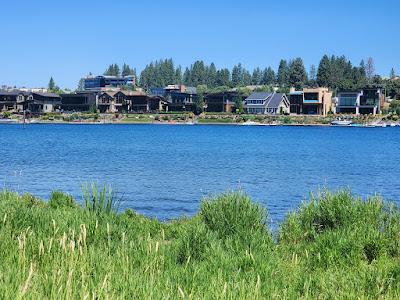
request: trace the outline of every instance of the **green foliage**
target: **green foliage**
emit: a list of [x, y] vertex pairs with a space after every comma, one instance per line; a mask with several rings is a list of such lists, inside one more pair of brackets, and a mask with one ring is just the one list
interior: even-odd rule
[[118, 65], [119, 64], [111, 64], [104, 73], [104, 75], [109, 76], [119, 76], [120, 74], [120, 69]]
[[282, 59], [279, 64], [277, 76], [277, 81], [280, 86], [285, 86], [289, 84], [289, 71], [287, 61]]
[[260, 205], [253, 203], [249, 197], [242, 192], [229, 192], [218, 196], [204, 200], [201, 205], [199, 214], [208, 229], [218, 234], [219, 238], [225, 238], [235, 236], [245, 240], [254, 234], [259, 233], [267, 233], [266, 219], [267, 215], [266, 211]]
[[297, 211], [286, 217], [279, 229], [277, 239], [273, 241], [265, 223], [266, 211], [251, 202], [245, 194], [231, 192], [204, 200], [197, 215], [163, 223], [140, 215], [131, 210], [118, 214], [105, 211], [69, 206], [63, 193], [53, 193], [53, 204], [47, 204], [31, 195], [2, 191], [0, 195], [0, 299], [76, 299], [85, 298], [108, 299], [335, 299], [398, 299], [400, 295], [399, 239], [400, 219], [398, 209], [376, 197], [360, 200], [347, 191], [330, 194], [326, 191], [314, 196]]
[[84, 207], [88, 210], [100, 214], [104, 213], [109, 214], [116, 212], [116, 196], [111, 187], [107, 187], [105, 184], [102, 188], [99, 188], [97, 184], [93, 183], [90, 185], [87, 183], [82, 185], [82, 202], [84, 203]]
[[308, 79], [307, 77], [307, 73], [304, 66], [303, 61], [300, 57], [290, 61], [288, 71], [288, 80], [289, 84], [297, 89], [301, 89], [304, 86]]
[[66, 194], [61, 191], [53, 191], [51, 194], [48, 204], [53, 208], [69, 208], [76, 207], [77, 205], [75, 201], [71, 195]]
[[282, 224], [279, 231], [279, 242], [283, 245], [288, 245], [292, 247], [297, 245], [308, 246], [316, 255], [309, 261], [309, 265], [325, 267], [340, 264], [352, 264], [358, 261], [364, 261], [370, 263], [382, 257], [388, 257], [399, 258], [400, 235], [398, 235], [400, 228], [400, 217], [399, 210], [392, 205], [385, 204], [380, 197], [372, 197], [366, 201], [355, 197], [348, 191], [344, 190], [334, 194], [327, 191], [320, 192], [317, 197], [311, 196], [311, 201], [302, 205], [298, 213], [291, 213]]

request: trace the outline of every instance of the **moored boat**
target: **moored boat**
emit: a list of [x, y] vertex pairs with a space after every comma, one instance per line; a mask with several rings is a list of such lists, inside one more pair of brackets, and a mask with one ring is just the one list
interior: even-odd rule
[[353, 122], [352, 121], [342, 120], [334, 120], [336, 121], [332, 121], [331, 124], [333, 126], [351, 126]]

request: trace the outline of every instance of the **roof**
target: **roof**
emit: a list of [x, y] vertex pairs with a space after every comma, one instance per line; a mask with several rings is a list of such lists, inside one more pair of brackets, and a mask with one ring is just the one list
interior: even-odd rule
[[290, 95], [302, 95], [305, 93], [302, 91], [293, 91], [295, 92], [290, 92]]
[[273, 93], [269, 92], [254, 92], [247, 98], [245, 99], [248, 100], [265, 100], [270, 97]]
[[52, 93], [44, 93], [34, 92], [31, 94], [39, 95], [44, 97], [55, 98], [60, 98], [60, 95]]
[[267, 105], [267, 108], [278, 108], [281, 102], [282, 101], [285, 94], [281, 93], [274, 93]]
[[0, 95], [7, 96], [16, 96], [20, 94], [27, 95], [25, 94], [29, 94], [28, 93], [18, 90], [0, 90]]

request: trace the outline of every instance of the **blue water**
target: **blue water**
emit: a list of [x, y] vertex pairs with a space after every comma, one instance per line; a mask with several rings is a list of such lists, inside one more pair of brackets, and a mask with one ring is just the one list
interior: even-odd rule
[[52, 190], [59, 189], [80, 197], [82, 183], [89, 181], [111, 184], [122, 200], [121, 209], [131, 208], [143, 214], [161, 219], [168, 219], [196, 213], [202, 196], [240, 187], [268, 208], [272, 222], [279, 222], [288, 211], [295, 208], [310, 194], [325, 186], [331, 188], [350, 187], [354, 193], [364, 196], [378, 193], [390, 200], [400, 202], [400, 128], [276, 127], [236, 126], [124, 125], [27, 125], [0, 125], [0, 186], [21, 192], [28, 192], [47, 199]]

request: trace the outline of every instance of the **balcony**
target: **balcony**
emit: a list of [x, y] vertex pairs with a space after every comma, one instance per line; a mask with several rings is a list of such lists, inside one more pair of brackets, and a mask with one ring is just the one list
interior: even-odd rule
[[305, 104], [320, 104], [320, 101], [317, 99], [304, 99], [303, 102]]

